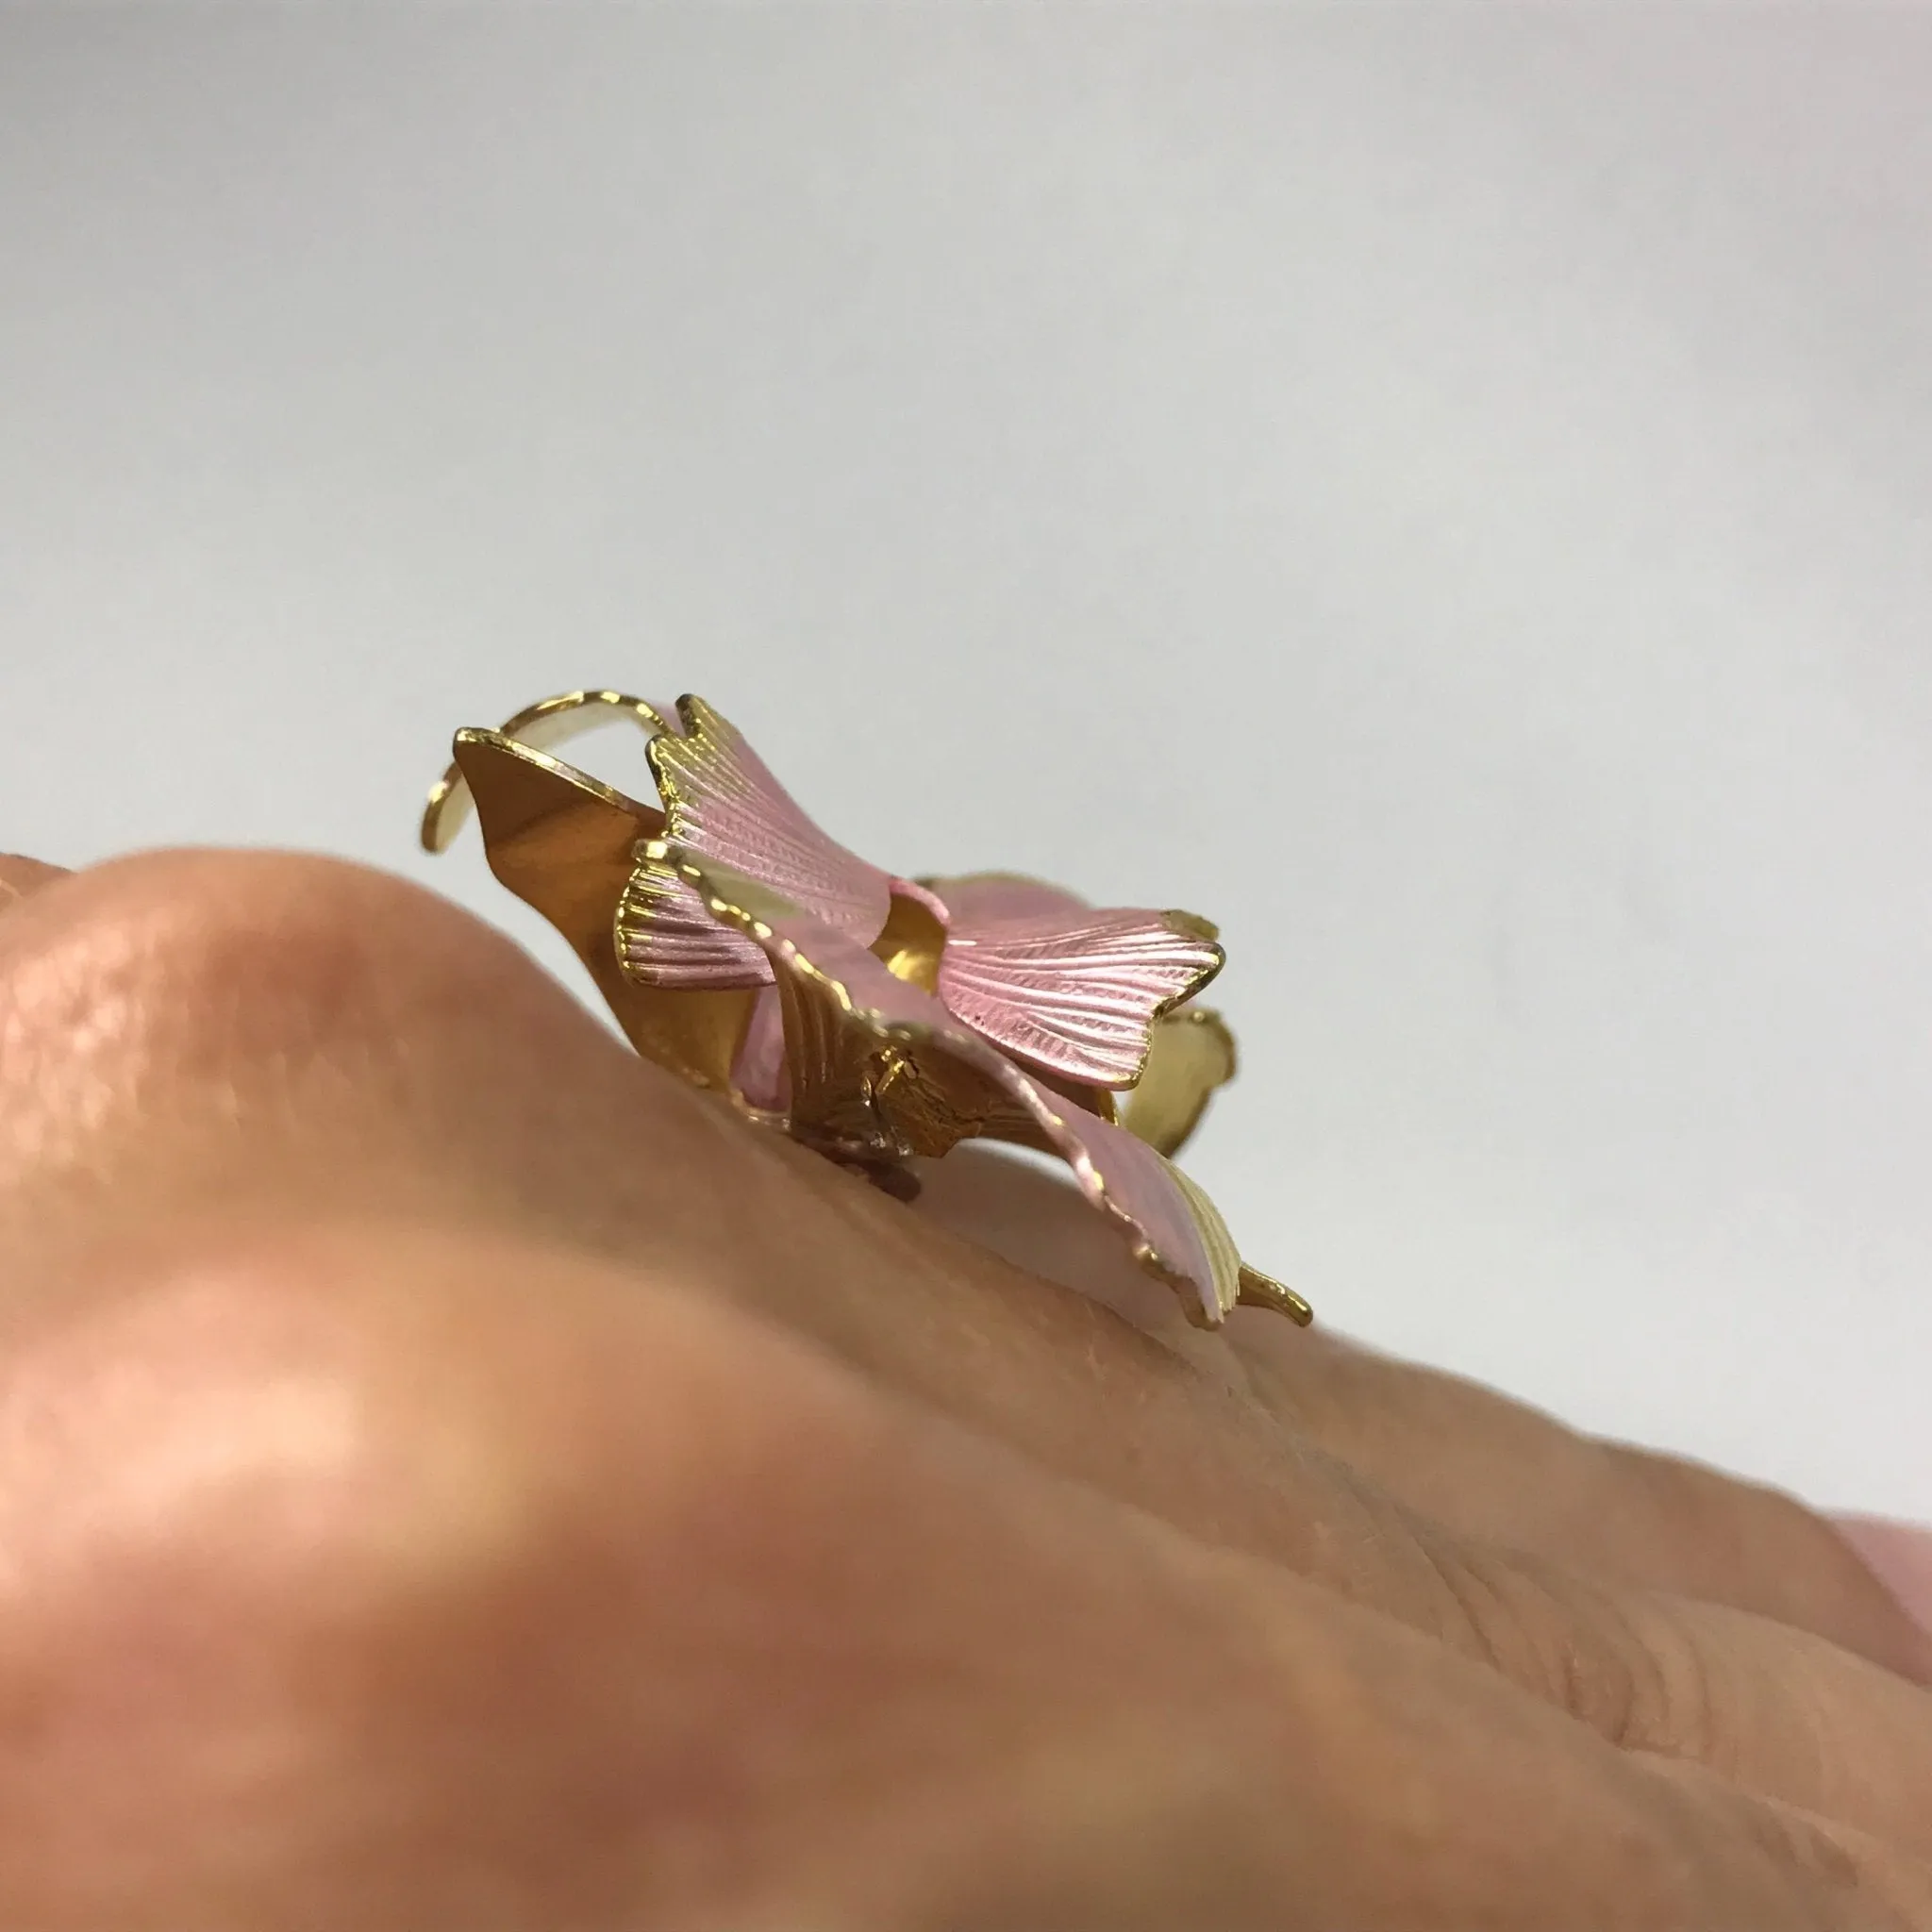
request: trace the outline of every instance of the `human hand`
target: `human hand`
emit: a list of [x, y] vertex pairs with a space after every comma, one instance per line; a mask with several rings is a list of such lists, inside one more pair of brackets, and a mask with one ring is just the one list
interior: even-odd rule
[[639, 1062], [507, 941], [445, 904], [381, 875], [315, 859], [199, 853], [128, 860], [67, 879], [0, 861], [0, 1924], [40, 1928], [520, 1927], [1417, 1927], [1932, 1928], [1932, 1644], [1828, 1525], [1788, 1500], [1670, 1460], [1589, 1441], [1488, 1393], [1246, 1310], [1208, 1339], [1148, 1301], [1092, 1216], [1040, 1174], [963, 1151], [933, 1168], [911, 1211]]

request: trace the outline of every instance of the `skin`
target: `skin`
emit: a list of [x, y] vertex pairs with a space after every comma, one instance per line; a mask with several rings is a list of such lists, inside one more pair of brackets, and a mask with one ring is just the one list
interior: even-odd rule
[[753, 1128], [631, 1056], [508, 942], [444, 903], [384, 875], [308, 858], [176, 853], [75, 874], [0, 859], [0, 1923], [45, 1931], [709, 1928], [1932, 1928], [1932, 1641], [1834, 1527], [1789, 1499], [1683, 1463], [1589, 1440], [1487, 1391], [1248, 1311], [1204, 1341], [1124, 1266], [1098, 1220], [1042, 1174], [965, 1151], [934, 1168], [916, 1210]]

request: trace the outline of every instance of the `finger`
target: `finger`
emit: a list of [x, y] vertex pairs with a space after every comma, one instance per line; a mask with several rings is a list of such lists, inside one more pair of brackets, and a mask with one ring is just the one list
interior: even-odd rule
[[1745, 1608], [1820, 1634], [1920, 1681], [1932, 1681], [1932, 1641], [1887, 1576], [1831, 1521], [1788, 1493], [1676, 1457], [1587, 1436], [1544, 1414], [1472, 1382], [1326, 1338], [1299, 1358], [1262, 1324], [1242, 1320], [1233, 1337], [1264, 1388], [1324, 1445], [1424, 1512], [1466, 1534], [1524, 1548], [1610, 1580]]
[[598, 1262], [393, 1228], [282, 1230], [270, 1241], [99, 1256], [21, 1321], [0, 1391], [0, 1519], [9, 1560], [0, 1605], [0, 1698], [34, 1717], [0, 1743], [0, 1855], [13, 1920], [58, 1932], [118, 1924], [406, 1926], [830, 1924], [858, 1928], [1409, 1926], [1416, 1928], [1932, 1928], [1923, 1875], [1881, 1847], [1706, 1781], [1658, 1773], [1422, 1638], [1251, 1560], [1222, 1556], [907, 1406], [765, 1324]]
[[63, 870], [23, 856], [0, 853], [0, 910], [34, 891], [65, 875]]
[[1432, 1605], [1452, 1624], [1460, 1611], [1388, 1499], [1296, 1440], [1278, 1416], [1206, 1380], [1105, 1309], [933, 1228], [863, 1185], [635, 1058], [514, 946], [451, 906], [379, 874], [319, 860], [183, 853], [100, 867], [0, 922], [0, 1249], [13, 1263], [8, 1290], [22, 1302], [48, 1293], [61, 1253], [174, 1220], [369, 1212], [503, 1229], [591, 1251], [774, 1314], [895, 1387], [1216, 1541], [1264, 1551], [1372, 1602]]
[[[1895, 1848], [1795, 1806], [1752, 1797], [1740, 1814], [1745, 1828], [1768, 1838], [1779, 1853], [1799, 1866], [1851, 1882], [1877, 1924], [1917, 1925], [1932, 1915], [1932, 1865], [1900, 1855]], [[1652, 1774], [1706, 1805], [1735, 1806], [1736, 1790], [1703, 1767], [1670, 1758], [1647, 1756], [1642, 1759]]]
[[1844, 1515], [1835, 1519], [1837, 1528], [1920, 1623], [1932, 1628], [1932, 1531], [1920, 1525], [1860, 1515]]
[[1607, 1586], [1555, 1565], [1471, 1539], [1432, 1544], [1481, 1653], [1506, 1679], [1558, 1706], [1612, 1743], [1711, 1769], [1752, 1792], [1832, 1818], [1922, 1856], [1932, 1854], [1932, 1693], [1807, 1631], [1721, 1605]]
[[[1723, 1771], [1757, 1791], [1923, 1848], [1932, 1841], [1932, 1699], [1791, 1623], [1842, 1631], [1854, 1611], [1876, 1604], [1866, 1647], [1893, 1665], [1917, 1665], [1912, 1625], [1903, 1646], [1887, 1642], [1903, 1616], [1826, 1524], [1788, 1500], [1687, 1465], [1592, 1442], [1475, 1386], [1397, 1364], [1321, 1334], [1290, 1334], [1257, 1312], [1237, 1353], [1248, 1383], [1357, 1469], [1447, 1520], [1458, 1537], [1424, 1541], [1482, 1651], [1507, 1677], [1569, 1710], [1614, 1742]], [[1056, 1179], [1006, 1160], [953, 1158], [928, 1176], [921, 1209], [965, 1229], [989, 1228], [1004, 1253], [1068, 1278], [1113, 1284], [1119, 1259]], [[1779, 1590], [1779, 1562], [1809, 1566], [1798, 1588]], [[1601, 1551], [1587, 1533], [1592, 1515], [1613, 1519]], [[1778, 1622], [1726, 1607], [1756, 1596]], [[1720, 1547], [1698, 1560], [1685, 1547], [1699, 1534]], [[1557, 1510], [1539, 1491], [1546, 1484], [1568, 1507]], [[1609, 1589], [1591, 1577], [1652, 1586]]]
[[[1932, 1818], [1923, 1694], [1818, 1642], [1800, 1655], [1724, 1624], [1680, 1624], [1506, 1551], [1450, 1536], [1299, 1438], [1283, 1415], [1202, 1377], [1100, 1308], [964, 1244], [633, 1059], [514, 950], [452, 908], [375, 875], [311, 861], [182, 858], [91, 874], [0, 924], [0, 992], [10, 1048], [0, 1065], [0, 1131], [14, 1134], [16, 1185], [0, 1189], [0, 1229], [25, 1274], [115, 1234], [146, 1240], [170, 1216], [251, 1217], [271, 1224], [308, 1213], [379, 1213], [541, 1240], [621, 1260], [643, 1282], [674, 1280], [800, 1328], [874, 1377], [1213, 1543], [1248, 1549], [1454, 1645], [1613, 1738], [1724, 1764], [1768, 1794], [1908, 1835]], [[1694, 1694], [1733, 1643], [1752, 1670], [1709, 1708]], [[52, 1290], [27, 1281], [15, 1296], [23, 1318]]]
[[[1919, 1681], [1932, 1680], [1932, 1641], [1903, 1606], [1883, 1556], [1898, 1547], [1895, 1538], [1851, 1539], [1790, 1495], [1674, 1457], [1591, 1438], [1475, 1383], [1379, 1355], [1321, 1327], [1292, 1332], [1267, 1311], [1237, 1309], [1222, 1337], [1194, 1338], [1193, 1348], [1220, 1353], [1219, 1374], [1378, 1486], [1457, 1533], [1517, 1547], [1616, 1582], [1732, 1605], [1815, 1631]], [[1085, 1207], [1049, 1174], [964, 1149], [927, 1172], [920, 1211], [1061, 1281], [1079, 1283], [1177, 1346], [1185, 1326], [1142, 1291], [1141, 1279]]]

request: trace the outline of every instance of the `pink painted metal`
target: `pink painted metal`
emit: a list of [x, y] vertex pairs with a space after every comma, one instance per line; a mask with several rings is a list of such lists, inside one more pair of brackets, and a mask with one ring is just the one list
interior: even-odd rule
[[[733, 1067], [733, 1079], [747, 1105], [767, 1111], [782, 1111], [790, 1102], [790, 1084], [782, 1005], [775, 984], [759, 991]], [[766, 958], [755, 940], [744, 934], [746, 941]]]
[[685, 734], [655, 738], [647, 748], [665, 808], [667, 839], [765, 884], [839, 930], [869, 944], [884, 926], [890, 910], [891, 878], [829, 838], [799, 808], [735, 727], [698, 698], [685, 697], [678, 706]]
[[1224, 1223], [1208, 1198], [1164, 1158], [1131, 1134], [1063, 1101], [934, 996], [892, 974], [879, 958], [826, 923], [688, 851], [681, 855], [700, 872], [715, 899], [749, 908], [741, 927], [754, 934], [778, 972], [837, 986], [840, 1004], [872, 1032], [919, 1057], [951, 1056], [991, 1082], [1027, 1113], [1069, 1166], [1083, 1194], [1119, 1224], [1141, 1264], [1188, 1294], [1208, 1324], [1217, 1324], [1235, 1305], [1240, 1292], [1241, 1259]]
[[[1177, 1289], [1194, 1319], [1214, 1326], [1242, 1299], [1308, 1321], [1305, 1301], [1243, 1265], [1212, 1202], [1159, 1151], [1179, 1146], [1211, 1091], [1232, 1073], [1232, 1043], [1217, 1016], [1184, 1007], [1223, 963], [1213, 927], [1186, 912], [1090, 907], [1060, 888], [1007, 874], [913, 882], [886, 874], [829, 839], [802, 811], [732, 725], [693, 696], [669, 713], [621, 692], [579, 690], [526, 708], [496, 733], [458, 733], [456, 763], [432, 792], [424, 815], [424, 843], [443, 850], [475, 784], [490, 791], [484, 831], [498, 875], [557, 924], [590, 968], [640, 1052], [707, 1088], [724, 1088], [745, 1111], [904, 1198], [919, 1185], [908, 1163], [978, 1136], [1058, 1152], [1089, 1201], [1116, 1224], [1143, 1267]], [[558, 762], [541, 750], [609, 717], [644, 726], [661, 812]], [[1113, 1124], [1109, 1090], [1139, 1089], [1124, 1128]], [[696, 1002], [660, 996], [683, 989], [728, 995]], [[623, 977], [609, 973], [608, 919]]]
[[616, 947], [626, 974], [640, 984], [673, 990], [738, 989], [772, 983], [771, 965], [759, 948], [744, 934], [716, 923], [689, 881], [669, 866], [645, 862], [638, 865], [619, 900], [615, 922]]
[[[666, 846], [755, 881], [862, 947], [884, 929], [894, 891], [920, 900], [946, 931], [936, 972], [938, 995], [957, 1018], [1034, 1070], [1081, 1086], [1121, 1089], [1134, 1085], [1144, 1067], [1152, 1025], [1161, 1012], [1193, 995], [1219, 969], [1224, 955], [1201, 923], [1179, 913], [1087, 907], [1076, 895], [1037, 880], [998, 873], [921, 883], [894, 878], [827, 838], [793, 801], [735, 727], [697, 698], [686, 697], [677, 708], [683, 733], [659, 735], [648, 746], [666, 813]], [[625, 893], [617, 917], [617, 945], [627, 973], [640, 983], [667, 988], [741, 988], [771, 983], [771, 964], [750, 936], [714, 921], [674, 864], [645, 857]], [[762, 1033], [745, 1064], [762, 1069], [774, 1051]]]
[[939, 995], [954, 1013], [1011, 1054], [1044, 1072], [1086, 1085], [1121, 1089], [1136, 1082], [1144, 1066], [1153, 1022], [1160, 1012], [1189, 997], [1219, 971], [1223, 958], [1219, 945], [1160, 913], [1134, 910], [1058, 910], [972, 922], [956, 909], [937, 977]]

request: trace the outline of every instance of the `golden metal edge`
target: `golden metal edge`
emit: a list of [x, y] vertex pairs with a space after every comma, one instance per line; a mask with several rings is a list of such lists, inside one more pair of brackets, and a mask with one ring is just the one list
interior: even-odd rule
[[[545, 697], [521, 708], [492, 734], [541, 754], [619, 717], [630, 716], [654, 736], [673, 729], [655, 706], [637, 696], [614, 691], [585, 689]], [[428, 793], [419, 826], [419, 841], [424, 850], [439, 854], [448, 850], [470, 815], [473, 800], [459, 765], [453, 759]], [[560, 720], [584, 713], [575, 727], [561, 727]], [[558, 721], [558, 728], [542, 729], [553, 721]], [[579, 774], [592, 786], [598, 782]]]
[[[494, 731], [469, 727], [455, 734], [455, 745], [494, 746], [640, 821], [640, 847], [649, 841], [650, 820], [665, 825], [678, 803], [652, 756], [663, 806], [646, 805], [547, 753], [541, 743], [562, 744], [614, 717], [629, 716], [650, 734], [653, 747], [664, 736], [709, 736], [708, 726], [736, 730], [703, 700], [687, 695], [678, 700], [681, 733], [649, 701], [608, 689], [559, 693], [525, 707]], [[1147, 1041], [1132, 1082], [1116, 1091], [1130, 1091], [1145, 1075], [1158, 1026], [1173, 1018], [1219, 1027], [1232, 1055], [1234, 1037], [1220, 1013], [1205, 1007], [1183, 1010], [1224, 969], [1227, 958], [1211, 922], [1174, 908], [1160, 916], [1175, 930], [1212, 945], [1217, 957], [1181, 991], [1158, 1004], [1150, 1017]], [[846, 988], [784, 941], [789, 963], [821, 984], [843, 1012], [879, 1041], [910, 1047], [924, 1040], [943, 1054], [946, 1042], [926, 1027], [900, 1025], [855, 1001]], [[419, 830], [420, 842], [430, 852], [447, 851], [475, 805], [461, 765], [454, 760], [428, 794]], [[1313, 1319], [1313, 1307], [1299, 1292], [1240, 1261], [1236, 1303], [1269, 1307], [1306, 1327]], [[1092, 1169], [1105, 1208], [1133, 1234], [1135, 1258], [1152, 1274], [1177, 1288], [1185, 1280], [1169, 1270], [1132, 1220], [1107, 1196], [1106, 1175]], [[712, 892], [701, 870], [682, 867], [705, 893], [710, 910], [742, 928], [747, 921], [767, 940], [777, 937], [755, 914]], [[1186, 1140], [1222, 1080], [1208, 1084], [1172, 1149], [1152, 1145], [1164, 1158]], [[1070, 1096], [1041, 1086], [1036, 1071], [1022, 1064], [1018, 1068], [1036, 1092], [1073, 1106]], [[745, 1103], [726, 1082], [730, 1096], [747, 1117], [775, 1124], [774, 1117]], [[545, 731], [547, 721], [582, 718], [571, 726]], [[1208, 1198], [1182, 1174], [1189, 1192]], [[611, 991], [592, 969], [607, 1001]], [[698, 1085], [715, 1084], [700, 1075]]]

